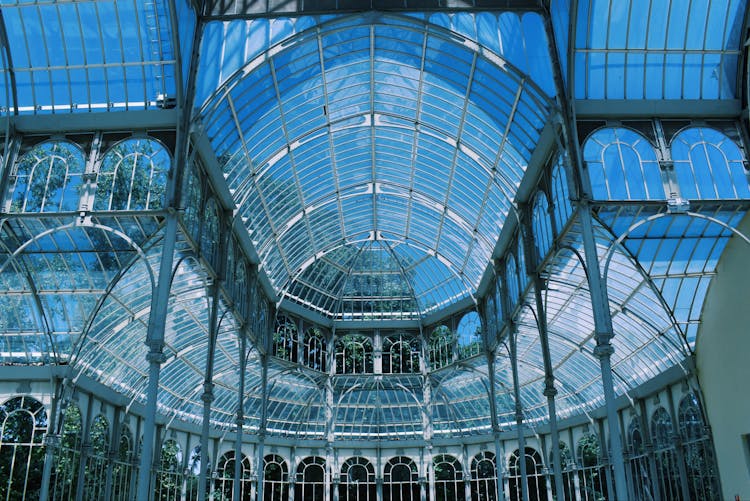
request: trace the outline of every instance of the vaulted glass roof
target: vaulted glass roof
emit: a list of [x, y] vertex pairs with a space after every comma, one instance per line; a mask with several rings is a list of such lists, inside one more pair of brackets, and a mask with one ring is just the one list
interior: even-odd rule
[[[357, 282], [357, 278], [335, 279], [336, 274], [347, 273], [346, 255], [372, 254], [372, 242], [392, 256], [393, 264], [408, 274], [414, 300], [402, 304], [405, 316], [423, 315], [474, 293], [481, 277], [552, 106], [541, 87], [500, 55], [456, 33], [406, 17], [373, 13], [337, 19], [287, 37], [238, 69], [207, 101], [201, 112], [205, 129], [220, 160], [226, 181], [271, 281], [282, 294], [331, 318], [362, 315], [336, 308], [336, 300], [352, 293], [339, 289]], [[549, 61], [541, 83], [549, 84]]]

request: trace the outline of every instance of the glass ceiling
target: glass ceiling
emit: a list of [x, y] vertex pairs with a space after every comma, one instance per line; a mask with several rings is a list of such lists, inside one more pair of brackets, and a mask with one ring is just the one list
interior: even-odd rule
[[[283, 300], [341, 320], [417, 320], [476, 294], [546, 124], [555, 118], [553, 67], [541, 15], [534, 13], [373, 13], [207, 21], [199, 51], [195, 125], [206, 134], [265, 272]], [[51, 209], [46, 214], [5, 214], [1, 234], [0, 359], [11, 364], [63, 363], [71, 365], [137, 401], [144, 401], [148, 369], [145, 341], [154, 278], [162, 252], [161, 217], [152, 214], [98, 215], [83, 227]], [[159, 110], [165, 96], [178, 96], [186, 79], [197, 17], [189, 2], [177, 1], [172, 14], [165, 1], [0, 2], [5, 33], [0, 97], [5, 113], [34, 114]], [[613, 363], [617, 395], [623, 395], [685, 359], [693, 349], [705, 297], [723, 249], [746, 212], [745, 193], [731, 193], [691, 194], [691, 214], [668, 212], [665, 200], [595, 200], [597, 246], [608, 289], [615, 331]], [[551, 18], [563, 73], [577, 99], [736, 99], [745, 0], [667, 0], [579, 1], [571, 23], [570, 1], [552, 0]], [[487, 361], [478, 356], [426, 374], [432, 401], [427, 409], [423, 375], [333, 375], [334, 433], [337, 438], [424, 437], [426, 421], [436, 436], [455, 437], [491, 431]], [[558, 245], [565, 248], [546, 264], [544, 294], [561, 417], [595, 411], [603, 403], [587, 279], [578, 257], [582, 251], [581, 228], [573, 217]], [[169, 307], [159, 406], [164, 415], [200, 422], [210, 300], [206, 270], [185, 236], [178, 241], [176, 267]], [[320, 438], [326, 433], [324, 375], [270, 357], [267, 429], [277, 436]], [[532, 427], [547, 420], [542, 353], [533, 312], [524, 305], [517, 313], [522, 405]], [[222, 299], [220, 332], [216, 356], [214, 425], [233, 427], [239, 376], [239, 322]], [[255, 431], [263, 425], [257, 411], [264, 404], [261, 357], [253, 347], [246, 371], [246, 426]], [[510, 364], [503, 347], [494, 362], [498, 419], [503, 429], [515, 425]], [[534, 290], [526, 290], [523, 304], [534, 304]], [[101, 114], [90, 113], [93, 131]]]
[[[368, 255], [376, 248], [385, 251], [395, 267], [408, 275], [413, 299], [401, 302], [403, 317], [419, 317], [473, 294], [482, 275], [552, 105], [540, 86], [490, 49], [458, 35], [407, 17], [374, 14], [337, 19], [288, 37], [283, 44], [273, 45], [230, 75], [203, 107], [200, 116], [219, 159], [228, 185], [272, 284], [285, 296], [332, 318], [371, 318], [357, 307], [339, 309], [337, 298], [344, 301], [357, 277], [337, 278], [348, 267], [345, 256]], [[376, 294], [385, 300], [390, 292], [380, 289]], [[549, 84], [549, 60], [543, 82]], [[215, 50], [208, 37], [204, 49]], [[234, 38], [225, 38], [226, 51]]]

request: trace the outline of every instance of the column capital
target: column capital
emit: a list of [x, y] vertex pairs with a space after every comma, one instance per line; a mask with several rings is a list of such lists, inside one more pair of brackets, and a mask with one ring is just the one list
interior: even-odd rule
[[599, 344], [594, 348], [593, 353], [597, 358], [609, 358], [614, 352], [614, 347], [609, 343], [609, 339], [607, 339], [606, 343]]

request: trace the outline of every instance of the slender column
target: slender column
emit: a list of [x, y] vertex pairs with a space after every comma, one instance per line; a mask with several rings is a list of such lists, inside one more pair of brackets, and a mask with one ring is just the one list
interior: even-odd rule
[[579, 212], [589, 288], [591, 297], [595, 328], [596, 347], [593, 352], [600, 362], [610, 444], [610, 455], [613, 467], [616, 499], [620, 501], [627, 501], [627, 495], [626, 480], [621, 436], [618, 423], [611, 363], [611, 357], [614, 352], [611, 340], [614, 336], [608, 297], [604, 282], [601, 276], [590, 208], [586, 200], [580, 200], [579, 205]]
[[171, 286], [171, 278], [177, 230], [177, 215], [175, 210], [169, 210], [166, 217], [166, 227], [157, 288], [152, 297], [146, 344], [150, 348], [146, 358], [149, 364], [148, 379], [146, 394], [146, 406], [144, 416], [143, 439], [138, 476], [137, 493], [136, 499], [143, 501], [151, 499], [150, 485], [151, 469], [153, 463], [154, 447], [154, 433], [156, 426], [156, 409], [157, 405], [161, 364], [166, 360], [163, 350], [165, 344], [164, 339], [169, 293]]
[[529, 206], [525, 206], [522, 212], [523, 238], [524, 250], [526, 257], [526, 272], [533, 282], [535, 295], [536, 311], [535, 315], [540, 339], [540, 345], [543, 359], [545, 378], [545, 385], [543, 393], [547, 398], [551, 439], [552, 440], [553, 474], [555, 485], [555, 494], [558, 499], [564, 499], [564, 491], [559, 444], [559, 433], [556, 412], [556, 406], [555, 397], [557, 393], [549, 345], [548, 326], [546, 322], [546, 310], [542, 290], [547, 288], [534, 263], [540, 261], [544, 256], [537, 256], [533, 232], [530, 222]]
[[505, 501], [506, 497], [506, 489], [503, 489], [504, 455], [504, 450], [501, 443], [499, 431], [494, 433], [495, 461], [496, 479], [495, 484], [495, 488], [497, 495], [497, 499], [501, 501]]
[[[257, 474], [258, 478], [257, 485], [257, 499], [262, 500], [264, 493], [264, 446], [267, 422], [267, 402], [268, 398], [267, 371], [267, 364], [268, 356], [264, 353], [260, 355], [261, 367], [261, 389], [262, 397], [260, 415], [260, 423], [258, 435], [257, 460], [258, 464], [257, 469]], [[260, 336], [267, 335], [264, 331]]]
[[517, 465], [520, 469], [520, 477], [519, 481], [521, 489], [521, 497], [522, 501], [528, 501], [528, 481], [525, 457], [525, 441], [523, 425], [523, 407], [520, 398], [520, 389], [518, 371], [516, 343], [517, 329], [516, 325], [511, 323], [511, 329], [509, 338], [511, 363], [515, 406], [515, 412], [519, 455]]
[[49, 497], [51, 477], [52, 470], [60, 444], [60, 436], [56, 429], [58, 417], [60, 395], [62, 395], [63, 387], [62, 382], [56, 378], [53, 381], [53, 394], [50, 406], [50, 419], [48, 425], [48, 433], [46, 433], [44, 438], [45, 450], [45, 456], [40, 493], [39, 501], [48, 501]]
[[239, 377], [238, 402], [236, 423], [235, 450], [234, 478], [233, 491], [233, 501], [242, 501], [242, 447], [244, 416], [244, 394], [247, 353], [247, 338], [244, 332], [240, 330], [239, 337], [239, 366], [240, 370]]

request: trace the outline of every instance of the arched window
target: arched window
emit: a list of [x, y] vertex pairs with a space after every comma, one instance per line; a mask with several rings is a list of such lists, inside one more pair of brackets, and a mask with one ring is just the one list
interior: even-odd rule
[[383, 342], [382, 367], [385, 374], [419, 373], [420, 369], [420, 344], [419, 339], [414, 337], [403, 334], [387, 337]]
[[85, 499], [103, 499], [105, 494], [105, 489], [108, 463], [109, 439], [109, 425], [107, 419], [103, 416], [99, 415], [94, 418], [91, 424], [89, 436], [90, 451], [86, 458], [85, 489]]
[[416, 501], [420, 499], [419, 477], [417, 467], [413, 460], [407, 457], [401, 456], [390, 459], [386, 464], [384, 470], [384, 478], [383, 493], [384, 501]]
[[306, 330], [304, 338], [303, 357], [303, 364], [313, 369], [324, 372], [327, 370], [327, 349], [326, 340], [321, 330], [316, 327], [311, 327]]
[[96, 193], [94, 206], [95, 210], [138, 210], [163, 208], [165, 204], [166, 179], [171, 162], [170, 155], [160, 143], [153, 139], [141, 138], [121, 141], [112, 147], [103, 158], [98, 172]]
[[652, 415], [650, 423], [651, 438], [654, 448], [654, 455], [656, 463], [656, 478], [655, 486], [661, 494], [662, 499], [678, 500], [682, 499], [682, 492], [680, 486], [680, 477], [675, 446], [673, 422], [667, 410], [663, 407], [658, 407]]
[[54, 477], [51, 483], [51, 499], [67, 499], [75, 497], [79, 471], [81, 446], [82, 442], [82, 424], [80, 408], [74, 403], [69, 403], [64, 408], [60, 434], [60, 443], [55, 460]]
[[538, 263], [544, 258], [552, 246], [553, 236], [552, 227], [549, 212], [549, 205], [545, 192], [539, 191], [536, 196], [533, 207], [532, 224], [535, 248], [537, 255]]
[[201, 220], [200, 213], [202, 205], [202, 187], [200, 178], [198, 173], [200, 168], [196, 162], [187, 171], [185, 178], [185, 189], [181, 198], [181, 205], [185, 206], [184, 220], [190, 235], [198, 243], [200, 235]]
[[435, 479], [435, 501], [465, 501], [465, 491], [463, 479], [463, 471], [460, 463], [455, 457], [448, 455], [442, 454], [434, 457], [433, 464]]
[[273, 355], [280, 358], [293, 362], [297, 362], [297, 350], [298, 346], [297, 335], [298, 337], [297, 327], [294, 321], [283, 315], [279, 315], [276, 319], [276, 325], [273, 338]]
[[579, 440], [577, 446], [577, 457], [579, 468], [578, 472], [581, 498], [585, 500], [607, 499], [607, 491], [605, 473], [607, 466], [603, 458], [601, 451], [601, 447], [598, 435], [591, 433], [586, 433]]
[[85, 167], [84, 155], [79, 147], [68, 141], [47, 141], [37, 145], [19, 159], [16, 165], [10, 212], [48, 212], [77, 211], [80, 195], [83, 185], [83, 175]]
[[[546, 478], [544, 475], [542, 458], [536, 450], [530, 447], [526, 447], [524, 457], [526, 466], [528, 501], [547, 501], [547, 495]], [[520, 452], [518, 449], [514, 451], [509, 460], [509, 481], [510, 499], [514, 501], [522, 500], [520, 458]]]
[[269, 455], [264, 457], [263, 480], [263, 501], [288, 501], [289, 495], [289, 473], [287, 464], [279, 455]]
[[485, 316], [486, 334], [488, 339], [494, 339], [497, 335], [497, 323], [496, 298], [491, 289], [490, 292], [485, 299]]
[[133, 437], [131, 431], [127, 426], [123, 426], [120, 433], [118, 448], [113, 467], [113, 476], [112, 499], [116, 501], [129, 501], [130, 497], [131, 465], [131, 461], [133, 458]]
[[42, 478], [42, 467], [44, 463], [44, 454], [43, 437], [47, 430], [47, 416], [44, 406], [34, 398], [26, 396], [12, 398], [0, 405], [0, 480], [0, 498], [11, 500], [38, 499]]
[[243, 260], [238, 261], [235, 270], [234, 284], [235, 283], [234, 295], [236, 299], [239, 310], [245, 320], [249, 321], [249, 314], [254, 313], [248, 302], [247, 292], [249, 287], [247, 283], [247, 274], [245, 261]]
[[457, 327], [456, 334], [460, 357], [467, 358], [479, 354], [482, 348], [482, 328], [480, 318], [476, 311], [471, 311], [463, 315]]
[[627, 455], [631, 476], [633, 483], [633, 491], [639, 495], [638, 499], [647, 499], [651, 492], [651, 473], [649, 468], [648, 457], [645, 453], [643, 445], [644, 443], [640, 425], [640, 418], [636, 416], [632, 418], [628, 428], [627, 439]]
[[519, 290], [519, 294], [522, 294], [525, 288], [528, 283], [528, 276], [526, 264], [526, 258], [523, 246], [523, 239], [521, 234], [519, 233], [517, 237], [518, 239], [516, 257], [517, 255], [518, 270], [519, 282], [520, 286]]
[[[220, 458], [218, 465], [215, 483], [215, 490], [222, 495], [221, 499], [233, 500], [235, 467], [235, 451], [229, 451]], [[241, 453], [240, 474], [240, 496], [239, 501], [251, 501], [251, 484], [252, 480], [251, 471], [251, 463], [249, 458]]]
[[213, 198], [209, 198], [205, 207], [200, 246], [202, 254], [215, 270], [218, 270], [218, 263], [219, 257], [218, 253], [220, 229], [220, 222], [217, 204]]
[[679, 432], [682, 440], [683, 454], [685, 461], [688, 480], [688, 489], [692, 499], [716, 499], [720, 498], [717, 479], [717, 467], [713, 450], [710, 433], [705, 425], [699, 401], [694, 393], [689, 393], [680, 401], [678, 413]]
[[429, 345], [429, 358], [433, 369], [438, 369], [453, 362], [454, 335], [448, 327], [444, 325], [440, 325], [433, 330], [430, 336]]
[[325, 497], [326, 471], [326, 467], [325, 460], [320, 457], [307, 457], [300, 462], [297, 469], [297, 476], [295, 486], [295, 495], [294, 499], [299, 499], [307, 501], [324, 501]]
[[562, 156], [559, 156], [557, 161], [552, 170], [551, 180], [552, 188], [552, 197], [556, 227], [559, 234], [567, 223], [572, 215], [572, 208], [570, 200], [570, 196], [566, 171], [563, 162]]
[[181, 498], [183, 479], [184, 477], [182, 468], [183, 456], [182, 450], [176, 440], [172, 439], [167, 439], [162, 445], [158, 470], [156, 471], [155, 494], [155, 500], [162, 501], [169, 501]]
[[682, 197], [689, 199], [746, 198], [750, 197], [750, 191], [746, 174], [743, 164], [743, 156], [737, 144], [724, 134], [712, 128], [688, 128], [676, 135], [672, 142], [672, 157]]
[[356, 334], [348, 334], [337, 340], [336, 345], [336, 372], [342, 374], [355, 374], [374, 373], [373, 360], [373, 347], [371, 339], [365, 336]]
[[518, 271], [515, 258], [512, 254], [509, 254], [506, 259], [506, 279], [508, 298], [511, 311], [519, 301], [520, 288], [519, 283]]
[[346, 460], [342, 466], [339, 488], [339, 501], [376, 501], [376, 488], [375, 471], [373, 466], [367, 459], [360, 457], [354, 457]]
[[661, 175], [654, 148], [644, 136], [630, 129], [617, 127], [599, 129], [587, 139], [582, 150], [592, 187], [592, 196], [598, 200], [639, 200], [650, 199], [665, 200], [665, 196]]
[[[559, 444], [559, 451], [561, 463], [559, 467], [562, 475], [564, 499], [566, 501], [573, 501], [576, 499], [574, 475], [575, 476], [573, 456], [571, 451], [567, 444], [561, 441]], [[549, 463], [551, 472], [550, 477], [552, 484], [551, 488], [553, 494], [556, 493], [556, 485], [554, 472], [557, 467], [554, 460], [554, 455], [552, 450], [549, 451]]]
[[488, 451], [484, 451], [474, 456], [471, 462], [471, 501], [498, 501], [498, 496], [497, 467], [495, 454]]

